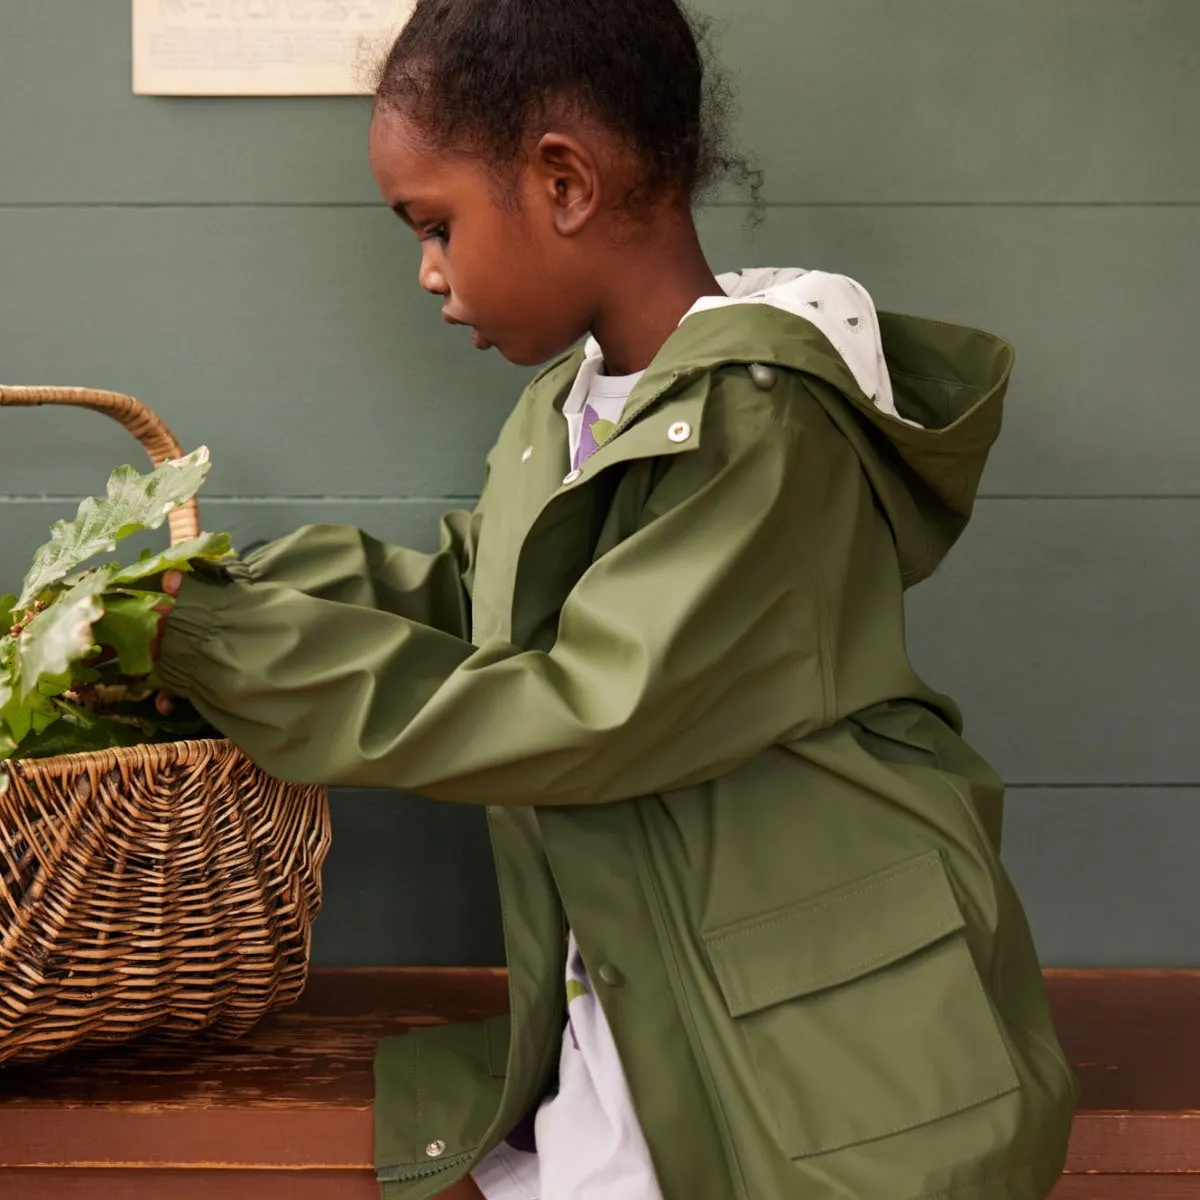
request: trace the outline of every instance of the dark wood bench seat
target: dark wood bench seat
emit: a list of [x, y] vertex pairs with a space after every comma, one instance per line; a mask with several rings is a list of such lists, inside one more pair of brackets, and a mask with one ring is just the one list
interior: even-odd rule
[[[504, 1010], [508, 993], [502, 970], [316, 970], [300, 1005], [270, 1017], [242, 1042], [115, 1050], [63, 1056], [43, 1064], [0, 1066], [0, 1197], [24, 1200], [377, 1200], [372, 1151], [372, 1052], [377, 1038], [441, 1020], [485, 1017]], [[1060, 1033], [1084, 1086], [1067, 1171], [1054, 1200], [1200, 1200], [1200, 971], [1048, 971], [1047, 976]]]

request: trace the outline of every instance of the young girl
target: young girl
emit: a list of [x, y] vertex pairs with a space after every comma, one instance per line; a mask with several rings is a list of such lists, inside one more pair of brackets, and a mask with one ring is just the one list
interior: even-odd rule
[[[392, 788], [489, 808], [510, 965], [510, 1018], [423, 1030], [379, 1047], [376, 1157], [385, 1200], [480, 1196], [512, 1200], [1040, 1200], [1061, 1171], [1076, 1086], [1055, 1039], [1029, 930], [998, 858], [1002, 786], [961, 739], [958, 711], [916, 677], [905, 653], [902, 591], [931, 574], [966, 525], [1013, 361], [1008, 345], [982, 332], [877, 312], [862, 287], [841, 276], [788, 269], [713, 278], [692, 224], [691, 199], [714, 155], [702, 129], [706, 97], [720, 97], [676, 0], [421, 0], [382, 72], [370, 135], [370, 157], [383, 198], [422, 242], [421, 284], [474, 339], [520, 365], [546, 362], [499, 434], [478, 509], [445, 517], [440, 551], [417, 555], [338, 526], [306, 529], [211, 577], [168, 581], [178, 598], [162, 644], [161, 675], [269, 771], [285, 779]], [[471, 397], [446, 397], [447, 421], [470, 421]]]

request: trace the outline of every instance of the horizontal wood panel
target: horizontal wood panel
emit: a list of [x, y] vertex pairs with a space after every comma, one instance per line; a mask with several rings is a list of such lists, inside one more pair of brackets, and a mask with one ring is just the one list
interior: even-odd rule
[[798, 265], [851, 275], [868, 288], [879, 307], [983, 327], [1015, 345], [1017, 365], [1006, 403], [1005, 428], [982, 481], [984, 495], [1199, 494], [1196, 447], [1200, 447], [1200, 390], [1195, 381], [1195, 314], [1200, 311], [1200, 209], [1013, 209], [836, 207], [772, 210], [756, 234], [736, 209], [703, 213], [702, 227], [712, 259], [722, 268], [752, 264]]
[[[57, 1142], [51, 1129], [29, 1124], [21, 1138], [0, 1138], [0, 1166], [79, 1165], [103, 1161], [113, 1165], [191, 1166], [222, 1159], [228, 1166], [347, 1168], [370, 1163], [370, 1136], [362, 1136], [362, 1116], [369, 1113], [375, 1090], [370, 1067], [378, 1040], [447, 1021], [479, 1020], [508, 1011], [508, 980], [503, 969], [434, 970], [312, 970], [300, 1002], [270, 1014], [242, 1038], [221, 1041], [203, 1035], [172, 1043], [147, 1041], [72, 1051], [34, 1062], [7, 1062], [0, 1073], [0, 1132], [9, 1133], [13, 1121], [45, 1116], [69, 1103], [73, 1120], [71, 1146]], [[281, 1113], [298, 1113], [311, 1122], [301, 1138], [244, 1139], [230, 1117]], [[175, 1131], [152, 1156], [138, 1146], [133, 1134], [139, 1116], [158, 1120], [164, 1132]], [[117, 1116], [129, 1117], [120, 1144], [110, 1144], [102, 1153], [104, 1122], [111, 1128]], [[338, 1136], [326, 1129], [324, 1146], [317, 1139], [318, 1119], [332, 1120], [339, 1114], [351, 1114]], [[188, 1112], [200, 1117], [191, 1127], [185, 1123]]]
[[[1050, 1200], [1196, 1200], [1200, 1195], [1200, 1175], [1095, 1175], [1066, 1175], [1053, 1192]], [[347, 1193], [346, 1200], [358, 1200]]]
[[[965, 712], [968, 737], [1013, 784], [1200, 784], [1200, 757], [1194, 731], [1200, 724], [1200, 637], [1196, 636], [1195, 596], [1200, 593], [1200, 557], [1185, 550], [1200, 544], [1200, 500], [1028, 500], [983, 500], [964, 539], [937, 575], [909, 596], [909, 644], [914, 663], [931, 685], [953, 696]], [[380, 538], [428, 547], [443, 504], [250, 504], [210, 501], [204, 509], [206, 528], [233, 528], [238, 543], [277, 536], [311, 521], [331, 520], [363, 525]], [[0, 504], [0, 553], [15, 566], [3, 576], [17, 582], [52, 519], [70, 512], [72, 504]]]
[[[1109, 1141], [1076, 1139], [1069, 1159], [1072, 1171], [1195, 1171], [1200, 1169], [1200, 1121], [1200, 1041], [1194, 1037], [1196, 1012], [1200, 1004], [1200, 972], [1156, 970], [1046, 971], [1048, 993], [1059, 1041], [1082, 1087], [1078, 1110], [1098, 1132], [1106, 1120], [1114, 1123]], [[1176, 1131], [1175, 1148], [1153, 1157], [1145, 1139], [1162, 1138], [1168, 1126]], [[1143, 1124], [1124, 1146], [1116, 1142], [1118, 1120]], [[1160, 1126], [1156, 1135], [1149, 1126]]]
[[[27, 1200], [168, 1200], [210, 1200], [217, 1188], [223, 1200], [378, 1200], [379, 1188], [373, 1171], [343, 1172], [246, 1172], [222, 1170], [216, 1176], [210, 1171], [185, 1172], [82, 1169], [44, 1171], [0, 1169], [0, 1192]], [[1200, 1195], [1200, 1176], [1102, 1176], [1066, 1176], [1052, 1194], [1052, 1200], [1193, 1200]]]
[[379, 964], [446, 967], [503, 966], [505, 954], [498, 891], [483, 809], [439, 803], [397, 792], [338, 790], [331, 795], [333, 843], [323, 871], [324, 903], [313, 933], [313, 962], [328, 967], [365, 967]]
[[[1200, 788], [1141, 788], [1022, 788], [1009, 790], [1006, 808], [1003, 858], [1030, 919], [1041, 962], [1056, 967], [1200, 967], [1200, 882], [1195, 867], [1195, 847], [1200, 844]], [[350, 858], [352, 850], [344, 844], [342, 854]]]
[[[217, 1191], [223, 1200], [378, 1200], [379, 1188], [373, 1170], [304, 1172], [242, 1171], [191, 1171], [78, 1169], [58, 1170], [0, 1170], [0, 1193], [26, 1200], [170, 1200], [210, 1200]], [[1200, 1176], [1095, 1175], [1065, 1177], [1052, 1194], [1052, 1200], [1193, 1200], [1200, 1195]]]
[[800, 7], [792, 0], [710, 0], [709, 8], [729, 17], [726, 56], [742, 91], [742, 143], [762, 153], [772, 200], [829, 202], [1162, 201], [1200, 200], [1200, 161], [1179, 162], [1192, 135], [1185, 114], [1200, 105], [1193, 50], [1200, 33], [1200, 8], [1186, 0], [989, 0], [967, 4], [954, 0], [808, 0]]
[[[430, 496], [478, 491], [485, 454], [528, 374], [472, 350], [463, 333], [441, 322], [439, 302], [416, 287], [417, 244], [392, 213], [376, 210], [0, 210], [0, 327], [5, 330], [4, 383], [72, 383], [134, 393], [163, 416], [185, 447], [208, 443], [213, 453], [212, 493], [241, 494]], [[57, 441], [64, 426], [77, 438], [90, 438], [98, 418], [84, 412], [4, 411], [0, 475], [7, 494], [78, 493], [78, 478], [98, 475], [91, 455]]]
[[[1007, 796], [1003, 858], [1027, 913], [1042, 963], [1055, 967], [1200, 967], [1200, 889], [1194, 868], [1194, 848], [1200, 841], [1200, 789], [1013, 788]], [[409, 965], [501, 965], [503, 946], [493, 865], [480, 812], [384, 791], [335, 791], [332, 802], [334, 842], [324, 870], [325, 904], [314, 931], [313, 960], [324, 966]]]
[[[1200, 840], [1200, 789], [1134, 788], [1012, 788], [1007, 797], [1003, 858], [1030, 920], [1041, 961], [1051, 967], [1200, 967], [1200, 889], [1194, 868], [1194, 848]], [[325, 869], [325, 904], [314, 933], [314, 961], [326, 966], [409, 965], [500, 965], [504, 957], [492, 861], [481, 813], [385, 791], [334, 791], [332, 805], [334, 841]]]
[[965, 712], [968, 736], [1010, 784], [1200, 783], [1200, 752], [1195, 732], [1200, 723], [1200, 652], [1195, 599], [1200, 590], [1200, 500], [990, 500], [979, 504], [973, 525], [937, 576], [912, 592], [908, 608], [911, 658], [931, 685], [954, 696]]
[[[702, 0], [698, 7], [722, 20], [718, 49], [741, 93], [736, 137], [766, 170], [768, 197], [774, 201], [1149, 201], [1200, 201], [1200, 159], [1186, 151], [1192, 136], [1189, 115], [1200, 103], [1192, 51], [1200, 35], [1200, 9], [1190, 0], [991, 0], [967, 5], [956, 0], [808, 0], [801, 9], [793, 0]], [[129, 0], [6, 0], [4, 37], [0, 40], [0, 111], [23, 113], [0, 130], [0, 202], [369, 202], [375, 198], [365, 154], [367, 99], [230, 100], [135, 97], [131, 94]]]
[[[174, 1047], [121, 1047], [59, 1056], [41, 1065], [10, 1065], [0, 1077], [0, 1164], [10, 1170], [37, 1166], [46, 1172], [63, 1170], [207, 1169], [303, 1172], [294, 1176], [349, 1183], [337, 1174], [371, 1169], [372, 1060], [377, 1040], [438, 1020], [475, 1019], [505, 1010], [507, 999], [506, 977], [499, 971], [436, 972], [432, 971], [315, 971], [301, 1003], [267, 1018], [244, 1039], [225, 1045], [199, 1039]], [[1053, 972], [1045, 977], [1057, 1030], [1083, 1087], [1066, 1164], [1070, 1176], [1106, 1187], [1110, 1177], [1197, 1172], [1195, 1048], [1190, 1037], [1200, 976], [1193, 972]], [[1062, 1192], [1076, 1200], [1089, 1194], [1081, 1185]], [[1158, 1197], [1150, 1190], [1128, 1194]]]
[[[215, 464], [209, 494], [422, 496], [472, 494], [480, 485], [484, 455], [529, 373], [471, 349], [463, 331], [443, 326], [436, 301], [416, 287], [417, 246], [385, 211], [301, 209], [0, 210], [0, 326], [5, 332], [0, 374], [6, 383], [67, 383], [134, 392], [161, 413], [185, 445], [210, 444]], [[1197, 494], [1194, 446], [1200, 445], [1200, 404], [1195, 403], [1193, 316], [1200, 308], [1200, 209], [877, 209], [859, 208], [774, 209], [753, 237], [743, 209], [705, 209], [701, 229], [718, 270], [760, 263], [807, 265], [854, 275], [887, 307], [980, 325], [1012, 339], [1019, 353], [1005, 431], [983, 482], [985, 494]], [[89, 413], [7, 412], [0, 414], [0, 490], [8, 494], [72, 493], [98, 485], [111, 464], [138, 454], [120, 430], [107, 430]]]
[[[379, 1200], [380, 1190], [373, 1170], [345, 1171], [243, 1171], [222, 1169], [186, 1171], [88, 1168], [60, 1170], [0, 1170], [0, 1194], [26, 1200], [211, 1200], [216, 1195], [222, 1200]], [[1114, 1200], [1124, 1200], [1125, 1193], [1113, 1193]], [[1129, 1194], [1131, 1200], [1143, 1200], [1142, 1194]], [[1144, 1200], [1160, 1200], [1147, 1194]], [[1096, 1200], [1108, 1200], [1107, 1194]]]

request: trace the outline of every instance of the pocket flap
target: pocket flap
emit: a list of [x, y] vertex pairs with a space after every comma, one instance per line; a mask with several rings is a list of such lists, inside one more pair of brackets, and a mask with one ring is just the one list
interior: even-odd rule
[[705, 934], [708, 955], [732, 1017], [739, 1017], [785, 1001], [842, 984], [904, 958], [966, 925], [939, 853], [935, 850], [795, 905]]

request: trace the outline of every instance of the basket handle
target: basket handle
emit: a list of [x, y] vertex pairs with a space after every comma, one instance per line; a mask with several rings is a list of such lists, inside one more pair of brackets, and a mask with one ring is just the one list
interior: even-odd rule
[[[46, 404], [60, 404], [94, 409], [119, 422], [142, 444], [154, 466], [183, 456], [182, 448], [166, 424], [149, 408], [133, 397], [117, 393], [81, 388], [51, 387], [17, 387], [0, 385], [0, 406], [38, 406]], [[168, 516], [171, 545], [200, 536], [200, 525], [197, 501], [195, 496], [185, 504], [171, 511]]]

